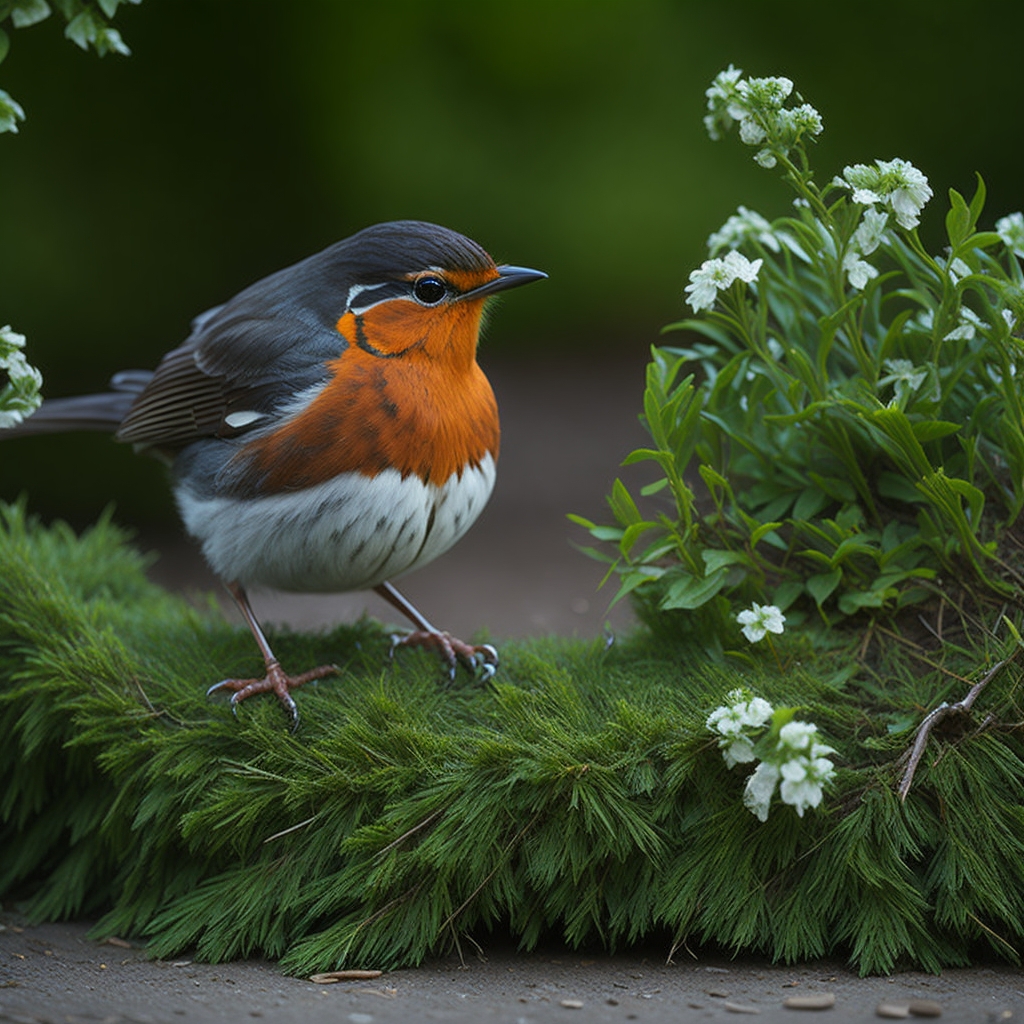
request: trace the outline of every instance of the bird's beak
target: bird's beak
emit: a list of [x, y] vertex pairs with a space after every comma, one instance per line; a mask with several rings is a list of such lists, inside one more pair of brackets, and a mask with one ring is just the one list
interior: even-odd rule
[[547, 274], [539, 270], [509, 265], [501, 265], [497, 267], [498, 277], [461, 295], [459, 299], [475, 299], [482, 298], [503, 290], [520, 286], [535, 281], [547, 278]]

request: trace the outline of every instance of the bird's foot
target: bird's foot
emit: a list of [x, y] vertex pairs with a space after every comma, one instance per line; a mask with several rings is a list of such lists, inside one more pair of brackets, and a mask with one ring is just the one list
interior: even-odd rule
[[295, 676], [287, 675], [275, 659], [267, 662], [267, 675], [260, 679], [225, 679], [207, 689], [207, 697], [221, 690], [234, 690], [230, 702], [232, 712], [237, 715], [237, 707], [240, 702], [255, 694], [270, 692], [275, 693], [292, 721], [292, 729], [297, 728], [299, 717], [297, 707], [289, 691], [308, 682], [334, 674], [339, 671], [336, 665], [322, 665]]
[[491, 680], [497, 669], [499, 660], [497, 650], [491, 644], [471, 645], [446, 632], [438, 630], [417, 630], [408, 634], [392, 636], [391, 655], [399, 647], [422, 647], [435, 651], [446, 666], [450, 678], [454, 679], [458, 664], [462, 663], [465, 667], [474, 673], [479, 673], [484, 682]]

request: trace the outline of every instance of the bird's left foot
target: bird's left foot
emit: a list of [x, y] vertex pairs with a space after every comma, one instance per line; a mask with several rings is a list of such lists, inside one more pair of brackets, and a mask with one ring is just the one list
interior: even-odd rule
[[399, 647], [422, 647], [435, 651], [447, 667], [450, 678], [454, 679], [458, 664], [461, 663], [472, 672], [479, 673], [485, 682], [493, 677], [497, 669], [499, 660], [497, 650], [491, 644], [471, 645], [443, 631], [435, 630], [417, 630], [405, 635], [392, 635], [391, 654]]
[[336, 665], [322, 665], [296, 676], [287, 675], [276, 660], [267, 662], [267, 675], [260, 679], [226, 679], [210, 687], [207, 692], [207, 696], [224, 689], [234, 691], [230, 701], [232, 712], [237, 715], [237, 706], [242, 700], [259, 693], [274, 692], [291, 719], [293, 732], [298, 725], [299, 718], [297, 706], [289, 691], [308, 682], [339, 672]]

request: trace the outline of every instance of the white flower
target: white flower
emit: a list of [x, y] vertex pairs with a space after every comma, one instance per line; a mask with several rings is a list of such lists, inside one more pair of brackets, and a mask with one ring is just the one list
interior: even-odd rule
[[799, 817], [803, 817], [804, 811], [809, 807], [816, 807], [821, 803], [824, 784], [831, 780], [834, 774], [834, 767], [831, 761], [823, 757], [811, 758], [799, 757], [786, 762], [781, 768], [782, 783], [780, 789], [780, 795], [784, 803], [793, 805]]
[[770, 762], [762, 761], [748, 779], [746, 785], [743, 799], [744, 805], [762, 822], [767, 820], [771, 800], [778, 782], [781, 776], [780, 768]]
[[799, 721], [791, 721], [780, 729], [778, 749], [782, 750], [786, 748], [796, 751], [801, 751], [809, 747], [818, 730], [815, 724]]
[[741, 141], [748, 145], [760, 145], [768, 135], [762, 126], [751, 117], [747, 117], [740, 122], [740, 135]]
[[883, 361], [883, 366], [890, 371], [888, 375], [878, 381], [879, 388], [889, 384], [893, 385], [897, 403], [902, 403], [905, 399], [918, 390], [925, 380], [928, 373], [927, 369], [917, 367], [908, 359], [887, 359]]
[[743, 633], [750, 642], [759, 642], [768, 633], [780, 634], [784, 632], [785, 617], [779, 608], [772, 605], [762, 606], [754, 603], [751, 608], [740, 612], [735, 619], [741, 625]]
[[888, 193], [887, 198], [901, 226], [908, 229], [916, 227], [919, 222], [919, 214], [933, 193], [926, 176], [907, 161], [898, 158], [888, 162], [878, 162], [879, 167], [886, 179], [890, 179], [897, 184]]
[[729, 217], [721, 229], [709, 236], [707, 243], [710, 255], [714, 256], [723, 249], [736, 249], [750, 238], [776, 253], [780, 251], [780, 243], [769, 221], [755, 211], [740, 206], [735, 214]]
[[1020, 212], [1015, 212], [999, 219], [996, 224], [996, 231], [1000, 238], [1006, 246], [1019, 257], [1024, 258], [1024, 215]]
[[0, 328], [0, 429], [17, 425], [41, 404], [39, 392], [42, 382], [42, 376], [39, 370], [29, 364], [21, 350], [25, 343], [25, 336], [14, 332], [8, 324]]
[[862, 259], [856, 250], [850, 249], [843, 258], [843, 268], [847, 275], [850, 285], [857, 290], [863, 290], [870, 280], [878, 276], [879, 272], [873, 265]]
[[842, 177], [836, 177], [832, 183], [838, 186], [851, 189], [853, 202], [864, 205], [886, 204], [892, 209], [899, 224], [908, 230], [918, 225], [920, 212], [933, 194], [926, 177], [908, 161], [897, 158], [890, 161], [875, 160], [875, 166], [861, 164], [845, 166]]
[[746, 737], [739, 737], [723, 748], [723, 757], [729, 769], [740, 763], [749, 763], [755, 759], [754, 747], [752, 741]]
[[988, 326], [975, 312], [968, 307], [964, 306], [960, 310], [960, 320], [959, 325], [944, 336], [943, 341], [963, 340], [969, 341], [974, 339], [978, 328], [984, 328]]
[[731, 251], [723, 258], [727, 267], [734, 276], [734, 280], [740, 280], [749, 284], [757, 280], [758, 273], [763, 263], [761, 258], [752, 261], [737, 251]]
[[690, 274], [690, 284], [684, 289], [689, 295], [687, 301], [695, 312], [712, 309], [719, 291], [727, 289], [736, 279], [749, 283], [755, 281], [763, 261], [759, 259], [752, 262], [736, 251], [730, 251], [725, 257], [706, 260], [701, 267]]
[[1011, 310], [1007, 309], [1002, 309], [1001, 314], [1009, 330], [1012, 331], [1016, 325], [1017, 321], [1017, 318]]
[[862, 256], [870, 255], [877, 249], [883, 238], [888, 221], [888, 216], [886, 212], [869, 208], [864, 211], [864, 215], [860, 224], [853, 234], [853, 244]]
[[25, 336], [13, 331], [9, 324], [0, 328], [0, 353], [7, 347], [20, 348], [24, 347], [26, 340]]

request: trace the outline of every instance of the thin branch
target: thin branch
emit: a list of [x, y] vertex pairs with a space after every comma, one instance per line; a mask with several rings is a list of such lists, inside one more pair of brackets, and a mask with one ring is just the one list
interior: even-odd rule
[[907, 760], [907, 765], [897, 790], [901, 802], [905, 801], [913, 782], [916, 771], [926, 748], [930, 734], [937, 724], [951, 715], [969, 715], [972, 705], [986, 686], [1017, 655], [1018, 647], [1010, 656], [995, 664], [981, 680], [974, 684], [962, 700], [954, 704], [942, 703], [927, 715], [919, 727]]

